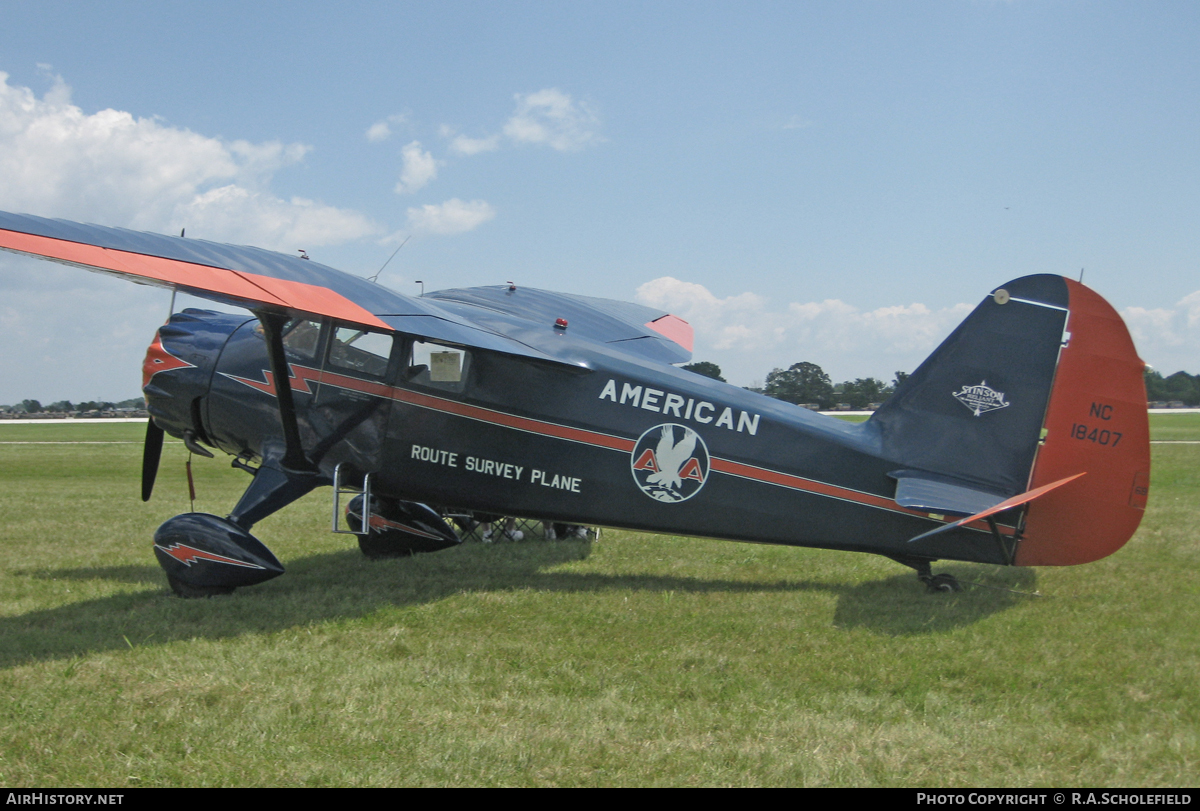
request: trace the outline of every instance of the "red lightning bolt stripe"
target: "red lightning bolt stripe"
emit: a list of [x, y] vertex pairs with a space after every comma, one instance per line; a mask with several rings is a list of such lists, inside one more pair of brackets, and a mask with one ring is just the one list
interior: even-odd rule
[[[289, 383], [293, 390], [312, 395], [312, 391], [308, 385], [308, 380], [317, 380], [320, 375], [316, 371], [302, 367], [289, 365]], [[275, 383], [273, 371], [263, 370], [263, 381], [258, 381], [225, 373], [220, 373], [224, 376], [275, 397]]]
[[162, 343], [161, 336], [157, 335], [148, 348], [143, 365], [143, 387], [149, 384], [152, 377], [159, 373], [184, 368], [194, 368], [194, 364], [189, 363], [175, 356], [165, 349]]
[[189, 567], [197, 560], [204, 560], [247, 568], [264, 569], [264, 567], [191, 547], [181, 543], [175, 543], [168, 547], [156, 545], [154, 547]]
[[422, 537], [438, 540], [443, 540], [442, 536], [414, 528], [410, 526], [385, 519], [373, 513], [372, 512], [369, 522], [370, 527], [374, 529], [392, 529], [416, 535]]

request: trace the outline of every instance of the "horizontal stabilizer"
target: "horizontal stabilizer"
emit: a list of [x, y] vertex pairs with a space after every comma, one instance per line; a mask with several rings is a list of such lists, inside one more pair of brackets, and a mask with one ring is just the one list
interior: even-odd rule
[[991, 516], [1030, 502], [1074, 480], [1086, 475], [1085, 471], [1034, 489], [1000, 502], [982, 511], [934, 529], [910, 539], [910, 544]]
[[967, 515], [989, 509], [1005, 500], [1006, 496], [982, 490], [951, 478], [921, 471], [899, 470], [887, 474], [898, 481], [894, 500], [902, 507], [940, 513]]

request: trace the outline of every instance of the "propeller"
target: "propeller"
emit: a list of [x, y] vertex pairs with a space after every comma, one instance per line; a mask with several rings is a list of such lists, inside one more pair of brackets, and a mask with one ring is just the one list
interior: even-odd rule
[[158, 469], [163, 445], [164, 431], [150, 418], [147, 423], [147, 428], [143, 454], [142, 485], [142, 502], [148, 502], [152, 493]]

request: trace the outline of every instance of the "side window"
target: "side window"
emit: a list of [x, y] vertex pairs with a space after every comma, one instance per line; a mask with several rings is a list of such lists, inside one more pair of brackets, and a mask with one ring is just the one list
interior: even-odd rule
[[291, 358], [311, 362], [316, 358], [319, 345], [321, 323], [306, 319], [295, 319], [285, 327], [283, 338], [285, 353]]
[[464, 390], [470, 365], [470, 353], [462, 348], [430, 342], [415, 340], [412, 345], [408, 368], [405, 378], [413, 384], [455, 393], [460, 393]]
[[385, 377], [394, 340], [391, 334], [372, 332], [353, 327], [342, 327], [335, 328], [330, 344], [328, 365], [330, 369], [349, 373], [356, 376], [367, 376], [380, 379]]

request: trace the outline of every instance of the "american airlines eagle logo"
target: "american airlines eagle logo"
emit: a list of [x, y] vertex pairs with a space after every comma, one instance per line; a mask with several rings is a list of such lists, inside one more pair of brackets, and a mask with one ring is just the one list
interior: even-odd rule
[[639, 489], [653, 499], [668, 503], [682, 502], [694, 496], [703, 486], [709, 474], [709, 454], [703, 439], [691, 428], [677, 424], [661, 424], [647, 430], [639, 439], [632, 453], [632, 474]]

